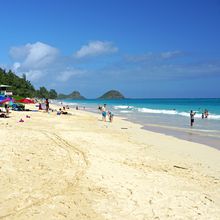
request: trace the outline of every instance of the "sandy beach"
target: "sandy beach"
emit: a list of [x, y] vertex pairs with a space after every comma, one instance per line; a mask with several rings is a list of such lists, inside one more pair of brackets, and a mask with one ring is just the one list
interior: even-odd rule
[[[71, 110], [71, 115], [56, 115], [56, 112], [10, 112], [10, 118], [0, 120], [0, 212], [0, 219], [65, 219], [122, 220], [181, 219], [220, 219], [220, 151], [207, 146], [148, 131], [141, 129], [140, 125], [126, 121], [121, 118], [114, 118], [114, 123], [102, 122], [100, 115], [83, 111]], [[22, 118], [25, 122], [17, 122]], [[26, 118], [27, 114], [31, 118]]]

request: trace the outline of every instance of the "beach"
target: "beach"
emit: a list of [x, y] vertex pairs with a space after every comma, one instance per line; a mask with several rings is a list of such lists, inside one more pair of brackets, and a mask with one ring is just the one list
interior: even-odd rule
[[[160, 99], [147, 98], [145, 99], [112, 99], [108, 100], [92, 99], [75, 100], [71, 99], [61, 100], [63, 104], [71, 106], [75, 109], [77, 105], [81, 109], [85, 108], [87, 110], [91, 112], [98, 113], [97, 106], [106, 104], [108, 109], [116, 116], [122, 117], [131, 122], [140, 124], [144, 129], [163, 134], [186, 140], [192, 142], [194, 142], [210, 146], [220, 150], [220, 109], [219, 107], [220, 99], [204, 98], [197, 99], [185, 98], [181, 99], [177, 98], [167, 99], [162, 98]], [[190, 124], [190, 112], [192, 109], [195, 113], [195, 122], [191, 128]], [[208, 117], [202, 119], [201, 115], [208, 109]]]
[[[220, 219], [220, 151], [208, 146], [141, 129], [141, 125], [124, 120], [120, 117], [114, 117], [113, 123], [103, 122], [100, 115], [80, 110], [70, 109], [71, 115], [58, 115], [54, 112], [47, 113], [43, 111], [15, 112], [10, 112], [10, 118], [0, 119], [0, 137], [1, 141], [0, 160], [0, 219], [73, 219], [82, 220], [87, 219], [102, 220], [107, 219], [118, 220], [177, 219]], [[27, 105], [27, 108], [36, 108], [31, 105]], [[25, 122], [18, 122], [22, 118]], [[52, 105], [54, 109], [59, 107]], [[31, 118], [26, 118], [27, 114]]]

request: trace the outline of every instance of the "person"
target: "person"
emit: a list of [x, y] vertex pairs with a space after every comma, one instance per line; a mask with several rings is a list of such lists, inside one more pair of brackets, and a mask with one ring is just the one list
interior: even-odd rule
[[62, 113], [61, 107], [57, 112], [57, 115], [61, 115]]
[[204, 112], [205, 118], [208, 118], [208, 110], [206, 108]]
[[46, 106], [46, 112], [50, 111], [49, 110], [49, 102], [47, 97], [45, 102]]
[[204, 114], [203, 112], [201, 117], [202, 117], [203, 120], [204, 118]]
[[195, 111], [194, 113], [191, 109], [190, 116], [190, 120], [191, 124], [190, 122], [191, 128], [193, 126], [194, 122], [194, 117], [196, 113]]
[[[63, 107], [63, 110], [61, 108], [59, 108], [59, 111], [57, 111], [57, 115], [61, 115], [61, 114], [68, 114], [68, 112], [67, 111], [65, 111], [65, 107]], [[63, 111], [64, 110], [64, 111]]]
[[102, 111], [102, 106], [99, 105], [98, 108], [98, 110]]
[[39, 105], [39, 110], [42, 110], [42, 106], [40, 102]]
[[110, 111], [108, 111], [109, 121], [112, 122], [113, 122], [113, 118], [114, 114]]
[[5, 104], [5, 110], [8, 115], [9, 112], [9, 108], [8, 104]]
[[0, 113], [0, 118], [9, 118], [9, 116], [4, 113]]
[[101, 110], [102, 112], [102, 119], [105, 123], [106, 121], [106, 114], [107, 116], [106, 109], [106, 105], [105, 103]]

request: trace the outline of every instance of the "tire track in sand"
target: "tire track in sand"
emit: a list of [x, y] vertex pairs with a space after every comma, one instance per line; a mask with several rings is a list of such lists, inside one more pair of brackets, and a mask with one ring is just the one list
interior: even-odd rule
[[[65, 181], [67, 182], [67, 186], [59, 191], [50, 194], [47, 198], [37, 199], [30, 204], [25, 206], [26, 207], [18, 208], [14, 208], [14, 211], [2, 216], [0, 216], [0, 220], [8, 217], [17, 216], [17, 217], [23, 214], [27, 210], [36, 206], [40, 206], [46, 203], [50, 203], [50, 200], [58, 196], [68, 195], [72, 192], [73, 193], [76, 189], [78, 185], [80, 180], [83, 176], [89, 164], [88, 160], [84, 152], [72, 145], [55, 133], [43, 131], [40, 132], [45, 135], [53, 144], [53, 146], [61, 148], [67, 152], [69, 158], [69, 162], [74, 169], [77, 170], [75, 174], [75, 178], [74, 182]], [[33, 190], [31, 193], [35, 192]]]

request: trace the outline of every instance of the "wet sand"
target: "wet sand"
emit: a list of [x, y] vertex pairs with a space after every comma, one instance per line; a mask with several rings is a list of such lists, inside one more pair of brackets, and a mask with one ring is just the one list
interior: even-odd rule
[[148, 124], [143, 127], [143, 129], [144, 129], [159, 133], [175, 137], [192, 142], [203, 144], [217, 149], [220, 150], [220, 136], [216, 135], [218, 134], [213, 134], [213, 135], [209, 132], [210, 133], [199, 131], [193, 128], [187, 128], [189, 129], [183, 128], [182, 129], [177, 127], [164, 126], [156, 124]]

